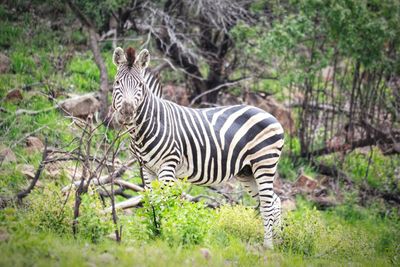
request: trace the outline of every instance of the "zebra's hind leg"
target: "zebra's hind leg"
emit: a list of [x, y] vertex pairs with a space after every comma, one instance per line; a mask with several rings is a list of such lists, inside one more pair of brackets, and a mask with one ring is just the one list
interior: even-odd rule
[[259, 192], [258, 187], [254, 177], [250, 176], [237, 176], [236, 179], [243, 185], [246, 190], [250, 195], [256, 202], [256, 207], [258, 210], [260, 205]]
[[259, 192], [260, 204], [260, 212], [263, 219], [264, 227], [264, 247], [268, 249], [273, 249], [273, 229], [276, 224], [280, 224], [280, 200], [278, 196], [273, 192], [273, 183], [276, 170], [276, 164], [260, 165], [256, 166], [253, 166], [253, 174], [258, 187]]
[[274, 209], [273, 213], [274, 219], [273, 232], [275, 237], [282, 229], [282, 225], [281, 212], [281, 200], [278, 195], [274, 192], [273, 195], [273, 205]]

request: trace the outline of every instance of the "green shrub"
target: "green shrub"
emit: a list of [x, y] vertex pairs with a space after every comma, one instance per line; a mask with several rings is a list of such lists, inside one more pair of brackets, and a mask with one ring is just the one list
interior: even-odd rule
[[78, 230], [79, 236], [94, 243], [99, 241], [108, 234], [112, 231], [112, 222], [110, 217], [102, 213], [103, 208], [100, 200], [97, 193], [89, 190], [87, 194], [82, 195], [82, 200], [80, 210], [80, 215], [78, 218]]
[[318, 245], [317, 242], [324, 228], [323, 222], [321, 217], [319, 213], [316, 209], [307, 209], [302, 212], [288, 212], [284, 220], [284, 226], [283, 230], [280, 234], [281, 243], [279, 246], [280, 250], [287, 252], [308, 256], [314, 255], [315, 252]]
[[252, 243], [257, 242], [262, 242], [263, 238], [263, 225], [261, 217], [257, 213], [253, 208], [238, 205], [236, 206], [222, 206], [217, 212], [216, 217], [213, 222], [213, 226], [210, 232], [210, 239], [213, 239], [217, 242], [227, 245], [234, 239], [238, 239], [244, 242], [248, 242]]
[[186, 245], [200, 244], [204, 239], [208, 231], [213, 213], [206, 209], [203, 203], [192, 203], [182, 199], [182, 194], [186, 185], [179, 181], [170, 186], [162, 186], [158, 181], [153, 182], [153, 190], [144, 192], [144, 201], [143, 208], [138, 211], [138, 216], [142, 218], [142, 222], [145, 226], [145, 230], [147, 234], [148, 238], [153, 238], [158, 236], [165, 240], [171, 245]]
[[400, 189], [398, 181], [396, 181], [395, 176], [396, 167], [398, 167], [400, 163], [400, 157], [396, 156], [391, 157], [383, 155], [379, 148], [374, 147], [370, 153], [366, 154], [361, 153], [356, 150], [347, 155], [344, 162], [344, 170], [351, 175], [351, 178], [358, 183], [360, 183], [364, 181], [368, 183], [368, 185], [374, 188], [379, 188], [381, 189], [387, 187], [392, 190], [398, 190]]
[[71, 202], [67, 203], [64, 208], [64, 203], [65, 199], [59, 190], [53, 185], [49, 184], [42, 190], [34, 190], [29, 196], [29, 206], [27, 212], [27, 218], [34, 228], [40, 231], [51, 232], [61, 235], [71, 233], [72, 211]]

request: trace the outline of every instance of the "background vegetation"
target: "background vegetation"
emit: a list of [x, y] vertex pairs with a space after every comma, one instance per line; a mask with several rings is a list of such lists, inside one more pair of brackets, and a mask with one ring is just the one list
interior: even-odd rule
[[[0, 266], [51, 265], [139, 265], [250, 266], [277, 265], [298, 266], [321, 265], [399, 265], [400, 261], [400, 184], [400, 127], [399, 123], [400, 105], [400, 4], [395, 0], [330, 1], [326, 0], [254, 1], [163, 0], [159, 1], [55, 1], [34, 0], [30, 1], [5, 1], [0, 6], [0, 100], [0, 161]], [[90, 186], [81, 195], [80, 214], [74, 221], [75, 189], [66, 195], [63, 189], [70, 184], [75, 168], [81, 171], [87, 166], [82, 162], [62, 161], [47, 165], [33, 191], [21, 202], [14, 199], [16, 194], [27, 187], [41, 163], [43, 146], [33, 147], [28, 142], [29, 137], [37, 137], [53, 151], [77, 151], [83, 130], [78, 121], [58, 108], [63, 101], [77, 95], [93, 93], [101, 104], [91, 120], [99, 126], [88, 143], [92, 153], [103, 154], [119, 134], [118, 126], [110, 128], [100, 124], [107, 114], [111, 86], [115, 72], [111, 58], [114, 45], [150, 49], [152, 56], [152, 68], [160, 74], [162, 83], [172, 87], [173, 95], [186, 95], [186, 104], [200, 107], [243, 102], [264, 107], [278, 106], [274, 113], [290, 114], [279, 119], [288, 118], [285, 150], [278, 169], [280, 185], [276, 187], [285, 203], [284, 226], [274, 251], [262, 250], [262, 224], [259, 214], [251, 207], [254, 203], [238, 184], [233, 183], [216, 191], [189, 185], [184, 182], [162, 191], [156, 183], [153, 193], [137, 193], [128, 190], [114, 198], [116, 202], [141, 194], [145, 198], [142, 207], [117, 212], [117, 220], [103, 210], [111, 204], [111, 198], [103, 192], [111, 189]], [[127, 163], [131, 157], [127, 150], [129, 140], [121, 138], [116, 163]], [[134, 164], [119, 178], [131, 183], [141, 183], [138, 167]], [[181, 197], [183, 192], [202, 197], [200, 202], [189, 202]], [[305, 175], [312, 188], [298, 182]], [[116, 229], [122, 237], [120, 242], [114, 241]], [[219, 208], [209, 209], [210, 204], [218, 203]]]

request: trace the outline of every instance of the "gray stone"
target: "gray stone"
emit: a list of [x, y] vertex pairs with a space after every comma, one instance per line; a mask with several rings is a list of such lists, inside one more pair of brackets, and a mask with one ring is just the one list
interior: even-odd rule
[[93, 94], [85, 94], [87, 95], [83, 95], [71, 98], [66, 100], [61, 104], [61, 108], [67, 115], [71, 115], [75, 117], [84, 118], [85, 118], [91, 114], [93, 114], [98, 111], [98, 110], [100, 106], [100, 102], [95, 98]]

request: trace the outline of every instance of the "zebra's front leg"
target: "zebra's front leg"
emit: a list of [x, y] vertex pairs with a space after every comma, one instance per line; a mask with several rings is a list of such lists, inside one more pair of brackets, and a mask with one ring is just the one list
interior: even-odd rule
[[144, 167], [140, 167], [142, 168], [143, 181], [144, 183], [144, 187], [147, 191], [147, 189], [151, 189], [151, 182], [155, 180], [156, 180], [156, 175], [155, 175]]

